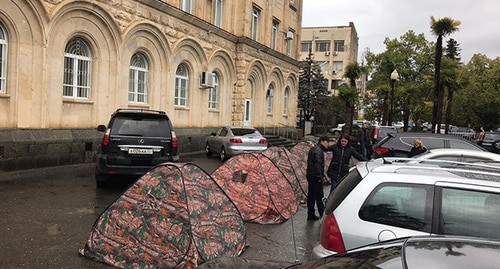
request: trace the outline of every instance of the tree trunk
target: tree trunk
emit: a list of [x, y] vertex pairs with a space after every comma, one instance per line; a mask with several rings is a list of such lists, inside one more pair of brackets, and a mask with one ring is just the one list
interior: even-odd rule
[[448, 90], [448, 94], [446, 107], [445, 118], [445, 125], [446, 127], [445, 134], [448, 134], [449, 130], [449, 126], [451, 118], [451, 113], [453, 98], [453, 94], [454, 94], [453, 90]]
[[443, 96], [440, 77], [440, 73], [442, 54], [442, 35], [439, 35], [436, 44], [435, 57], [434, 88], [434, 96], [433, 113], [432, 128], [436, 133], [440, 133], [440, 127], [442, 114], [443, 100]]

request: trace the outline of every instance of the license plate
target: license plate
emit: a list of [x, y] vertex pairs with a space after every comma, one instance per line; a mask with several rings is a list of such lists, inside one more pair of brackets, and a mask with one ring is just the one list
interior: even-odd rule
[[149, 155], [153, 154], [153, 149], [136, 148], [129, 148], [128, 153], [131, 154], [142, 154]]

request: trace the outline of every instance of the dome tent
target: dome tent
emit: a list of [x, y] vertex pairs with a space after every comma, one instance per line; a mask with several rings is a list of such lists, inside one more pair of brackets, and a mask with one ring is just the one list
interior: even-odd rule
[[212, 173], [212, 177], [227, 194], [235, 204], [242, 216], [244, 221], [254, 222], [264, 224], [280, 223], [288, 219], [297, 212], [299, 205], [299, 200], [293, 186], [288, 180], [281, 170], [271, 161], [271, 159], [260, 153], [244, 153], [232, 157], [216, 170]]
[[246, 234], [244, 223], [239, 212], [233, 203], [206, 172], [194, 164], [184, 163], [166, 163], [155, 167], [139, 179], [102, 213], [94, 224], [84, 249], [80, 250], [81, 255], [121, 268], [191, 268], [207, 261], [223, 256], [233, 257], [240, 255], [245, 246]]

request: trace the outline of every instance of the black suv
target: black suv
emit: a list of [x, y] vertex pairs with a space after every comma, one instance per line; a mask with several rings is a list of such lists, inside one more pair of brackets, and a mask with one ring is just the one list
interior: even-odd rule
[[179, 160], [177, 139], [171, 121], [165, 112], [161, 111], [141, 109], [118, 109], [112, 115], [107, 128], [103, 125], [98, 125], [97, 130], [105, 133], [102, 140], [96, 163], [96, 173], [95, 177], [97, 186], [101, 187], [106, 184], [110, 176], [130, 176], [139, 177], [146, 173], [150, 168], [161, 163]]

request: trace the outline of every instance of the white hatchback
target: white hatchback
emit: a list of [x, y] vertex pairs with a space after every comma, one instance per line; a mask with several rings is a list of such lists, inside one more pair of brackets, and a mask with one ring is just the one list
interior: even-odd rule
[[386, 160], [377, 160], [359, 164], [351, 170], [327, 199], [321, 231], [320, 244], [314, 248], [313, 255], [317, 258], [326, 256], [373, 243], [401, 237], [432, 234], [474, 236], [500, 239], [500, 230], [497, 225], [500, 221], [500, 168], [494, 166], [466, 163], [454, 163], [446, 162], [441, 165], [424, 163], [393, 162]]

